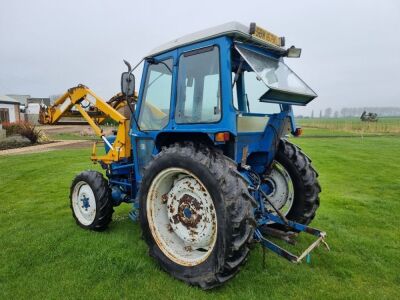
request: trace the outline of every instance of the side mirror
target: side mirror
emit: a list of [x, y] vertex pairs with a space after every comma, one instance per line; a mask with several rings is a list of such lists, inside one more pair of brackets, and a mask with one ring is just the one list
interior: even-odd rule
[[134, 96], [135, 90], [135, 77], [132, 73], [128, 72], [123, 72], [121, 76], [121, 92], [125, 95], [129, 97]]

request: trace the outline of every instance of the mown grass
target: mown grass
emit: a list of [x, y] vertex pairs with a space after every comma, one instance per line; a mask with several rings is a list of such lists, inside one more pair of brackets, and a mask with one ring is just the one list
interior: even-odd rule
[[96, 136], [92, 135], [82, 135], [79, 133], [52, 133], [47, 136], [52, 140], [96, 140], [100, 139]]
[[322, 134], [329, 135], [337, 135], [341, 136], [346, 135], [362, 136], [367, 135], [383, 135], [388, 134], [400, 136], [400, 117], [382, 117], [376, 122], [363, 122], [358, 118], [307, 118], [297, 120], [298, 124], [308, 131], [310, 135], [314, 135], [321, 136]]
[[248, 262], [237, 276], [221, 288], [206, 292], [177, 281], [159, 269], [155, 261], [148, 256], [146, 245], [140, 237], [140, 227], [128, 219], [129, 206], [124, 204], [116, 208], [112, 224], [107, 232], [99, 233], [86, 231], [78, 227], [72, 219], [68, 201], [69, 185], [75, 175], [85, 169], [99, 169], [97, 165], [93, 166], [89, 161], [90, 149], [58, 151], [18, 156], [0, 157], [0, 299], [37, 298], [85, 298], [108, 299], [130, 298], [137, 299], [365, 299], [398, 299], [400, 295], [400, 238], [399, 200], [400, 192], [400, 138], [386, 137], [363, 138], [299, 138], [294, 140], [310, 156], [319, 172], [322, 187], [321, 206], [312, 226], [327, 230], [331, 253], [319, 248], [312, 255], [311, 264], [293, 265], [267, 251], [266, 269], [262, 269], [262, 252], [259, 246], [252, 251]]

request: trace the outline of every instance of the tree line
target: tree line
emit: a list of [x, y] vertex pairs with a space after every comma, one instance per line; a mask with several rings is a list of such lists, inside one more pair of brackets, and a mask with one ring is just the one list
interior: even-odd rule
[[[324, 118], [355, 117], [360, 117], [365, 110], [367, 113], [377, 113], [379, 117], [400, 116], [400, 107], [345, 107], [339, 110], [334, 110], [329, 107], [324, 110], [320, 110], [317, 115], [314, 113], [314, 109], [311, 113], [311, 118]], [[302, 117], [301, 115], [297, 117]]]

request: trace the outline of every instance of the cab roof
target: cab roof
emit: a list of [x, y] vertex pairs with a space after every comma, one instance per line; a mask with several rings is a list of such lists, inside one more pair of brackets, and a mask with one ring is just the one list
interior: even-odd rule
[[177, 48], [191, 44], [223, 36], [229, 36], [234, 38], [235, 40], [255, 44], [264, 47], [279, 53], [284, 53], [286, 50], [283, 48], [259, 39], [249, 34], [250, 27], [242, 24], [238, 22], [230, 22], [203, 30], [181, 37], [157, 47], [148, 53], [147, 57], [152, 57]]

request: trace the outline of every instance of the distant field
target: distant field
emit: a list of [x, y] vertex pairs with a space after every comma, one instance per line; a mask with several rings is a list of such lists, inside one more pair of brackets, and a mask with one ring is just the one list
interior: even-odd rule
[[328, 135], [349, 136], [376, 135], [400, 135], [400, 117], [389, 117], [385, 118], [379, 118], [378, 122], [363, 122], [358, 118], [321, 118], [297, 119], [297, 123], [304, 128], [305, 135], [312, 136]]

